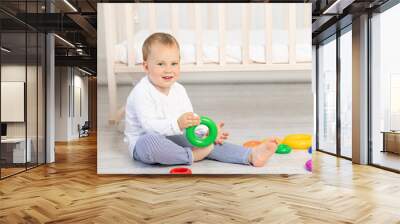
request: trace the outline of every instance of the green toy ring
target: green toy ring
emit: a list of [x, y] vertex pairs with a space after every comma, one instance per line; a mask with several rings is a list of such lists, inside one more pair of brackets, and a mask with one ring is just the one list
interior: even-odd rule
[[291, 147], [285, 144], [279, 144], [277, 149], [275, 153], [280, 154], [287, 154], [291, 152], [292, 151]]
[[218, 129], [214, 121], [209, 118], [205, 116], [201, 116], [200, 119], [200, 124], [207, 126], [209, 131], [207, 137], [203, 139], [199, 138], [195, 133], [195, 130], [197, 126], [193, 126], [186, 129], [186, 137], [188, 140], [193, 146], [201, 148], [206, 147], [212, 144], [216, 140], [218, 132]]

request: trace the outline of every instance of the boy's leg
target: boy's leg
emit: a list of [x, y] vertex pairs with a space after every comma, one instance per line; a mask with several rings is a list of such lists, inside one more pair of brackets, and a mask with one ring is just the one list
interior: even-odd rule
[[207, 147], [203, 148], [197, 148], [191, 145], [188, 141], [184, 135], [175, 135], [173, 136], [166, 136], [166, 138], [183, 147], [188, 147], [192, 148], [193, 157], [193, 161], [198, 161], [202, 160], [208, 156], [213, 149], [215, 145], [211, 145]]
[[[223, 143], [225, 144], [219, 145], [214, 145], [214, 149], [211, 152], [206, 158], [223, 162], [230, 163], [234, 163], [250, 165], [254, 165], [258, 166], [258, 164], [253, 164], [253, 162], [260, 161], [259, 157], [262, 157], [261, 162], [262, 164], [265, 157], [270, 157], [271, 153], [262, 149], [260, 150], [253, 150], [249, 148], [245, 148], [239, 145], [237, 145], [227, 142]], [[174, 136], [167, 136], [168, 139], [179, 145], [183, 147], [193, 147], [188, 141], [185, 136], [181, 135], [176, 135]], [[258, 152], [256, 158], [252, 155], [256, 153], [254, 152]], [[192, 153], [197, 153], [194, 149]]]
[[243, 164], [256, 166], [257, 167], [264, 166], [268, 159], [275, 153], [277, 146], [276, 142], [265, 142], [251, 149], [242, 147], [243, 146], [233, 144], [226, 142], [221, 145], [215, 145], [214, 149], [207, 158], [220, 161], [222, 162]]
[[[202, 149], [193, 148], [193, 160], [196, 161], [203, 159], [203, 155], [207, 156], [206, 158], [228, 163], [236, 163], [241, 164], [252, 165], [257, 167], [264, 166], [267, 160], [275, 153], [277, 146], [276, 142], [272, 141], [261, 144], [253, 149], [247, 148], [227, 142], [221, 145], [214, 145], [213, 149], [211, 148], [200, 148]], [[193, 147], [188, 141], [185, 136], [181, 135], [177, 135], [173, 136], [167, 136], [166, 138], [183, 147]]]
[[135, 148], [133, 155], [134, 159], [141, 161], [148, 164], [159, 164], [170, 165], [185, 164], [189, 165], [193, 163], [193, 158], [192, 151], [191, 147], [183, 147], [166, 138], [165, 136], [154, 134], [146, 134], [141, 136], [136, 143]]
[[250, 161], [249, 160], [251, 152], [251, 149], [244, 148], [244, 147], [227, 142], [226, 142], [221, 145], [217, 144], [214, 146], [214, 150], [209, 154], [207, 158], [210, 159], [228, 163], [234, 163], [250, 165]]
[[193, 146], [188, 142], [187, 138], [183, 135], [175, 135], [171, 136], [166, 136], [166, 138], [170, 140], [176, 144], [182, 147], [188, 147], [192, 148]]
[[[264, 166], [267, 160], [275, 153], [277, 146], [276, 142], [272, 141], [261, 144], [253, 149], [247, 148], [227, 142], [221, 145], [214, 145], [213, 150], [208, 154], [206, 158], [229, 163], [236, 163], [257, 166], [255, 167]], [[179, 145], [183, 147], [193, 147], [188, 141], [185, 136], [181, 135], [176, 135], [174, 136], [167, 136], [168, 139]], [[196, 149], [194, 147], [193, 152], [194, 157], [198, 157]], [[198, 160], [194, 158], [194, 162]], [[206, 149], [203, 148], [199, 150]]]

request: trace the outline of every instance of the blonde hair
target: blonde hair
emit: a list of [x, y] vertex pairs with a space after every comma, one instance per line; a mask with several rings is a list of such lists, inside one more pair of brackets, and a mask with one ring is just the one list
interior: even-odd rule
[[175, 46], [178, 48], [178, 52], [180, 48], [178, 43], [176, 39], [171, 35], [167, 33], [163, 33], [159, 32], [158, 33], [154, 33], [147, 38], [146, 39], [144, 42], [142, 47], [143, 61], [146, 61], [151, 50], [151, 46], [155, 43], [159, 43], [163, 45], [170, 46]]

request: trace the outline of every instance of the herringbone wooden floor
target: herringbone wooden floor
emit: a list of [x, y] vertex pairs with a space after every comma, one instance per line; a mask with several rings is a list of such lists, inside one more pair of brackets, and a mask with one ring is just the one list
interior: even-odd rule
[[386, 223], [400, 223], [400, 175], [371, 167], [354, 165], [348, 161], [320, 153], [315, 154], [314, 163], [315, 169], [313, 175], [276, 176], [272, 175], [214, 176], [189, 176], [185, 177], [167, 176], [130, 176], [126, 175], [108, 176], [97, 176], [96, 171], [96, 137], [90, 137], [66, 144], [57, 144], [56, 163], [40, 167], [4, 180], [0, 182], [0, 223], [211, 223]]

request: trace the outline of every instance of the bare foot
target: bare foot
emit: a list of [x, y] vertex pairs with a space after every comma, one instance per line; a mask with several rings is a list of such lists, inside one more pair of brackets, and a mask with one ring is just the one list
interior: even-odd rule
[[193, 162], [202, 160], [209, 155], [214, 148], [214, 144], [211, 144], [211, 145], [204, 148], [192, 148], [193, 158]]
[[251, 153], [249, 157], [249, 160], [252, 165], [256, 167], [261, 167], [265, 165], [267, 161], [275, 152], [277, 148], [277, 143], [274, 141], [267, 141], [253, 148]]

